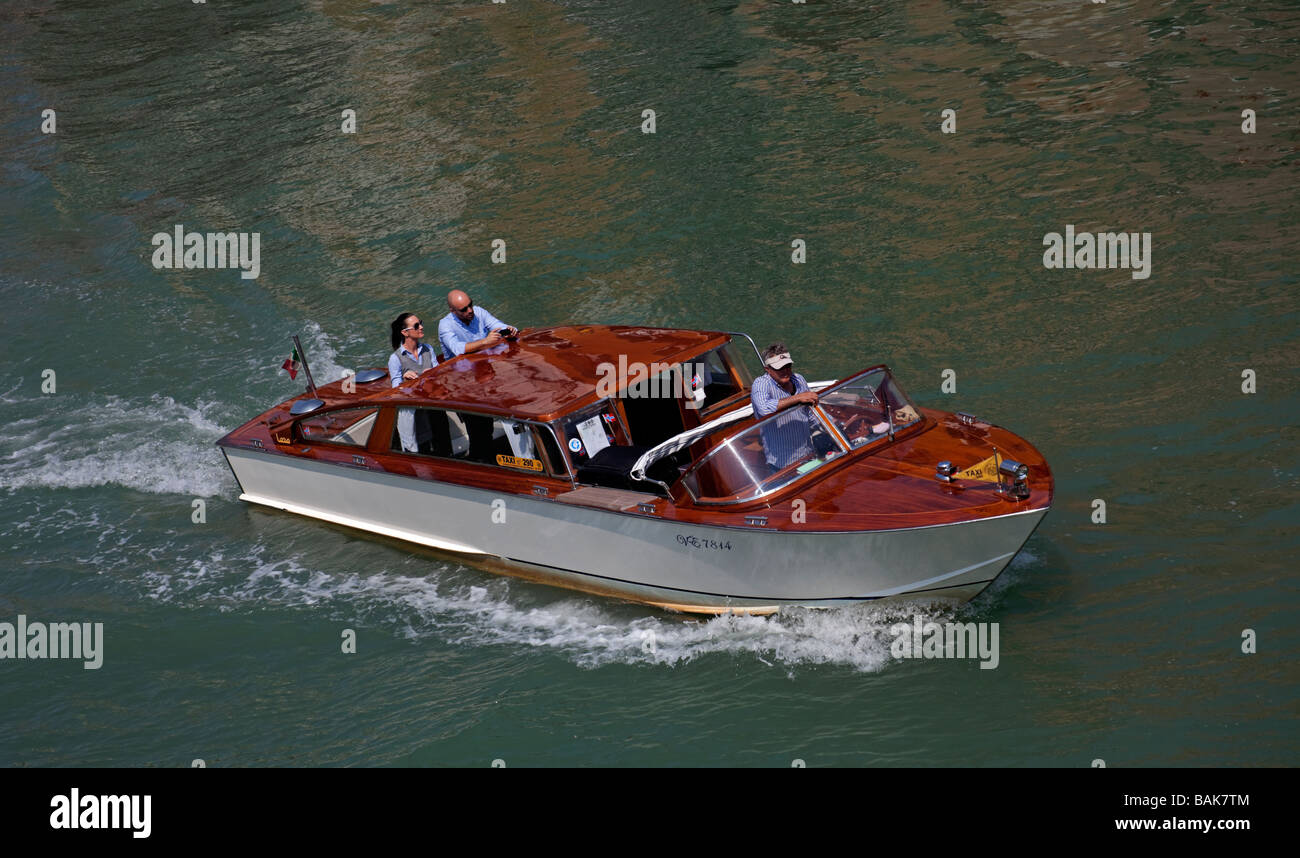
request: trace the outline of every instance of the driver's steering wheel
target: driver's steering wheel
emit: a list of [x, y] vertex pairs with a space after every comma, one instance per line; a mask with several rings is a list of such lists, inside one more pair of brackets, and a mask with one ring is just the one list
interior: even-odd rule
[[867, 430], [862, 437], [872, 435], [870, 426], [875, 425], [869, 422], [871, 419], [868, 415], [859, 413], [847, 421], [845, 425], [844, 434], [851, 438], [855, 435], [859, 426], [864, 423], [868, 424]]

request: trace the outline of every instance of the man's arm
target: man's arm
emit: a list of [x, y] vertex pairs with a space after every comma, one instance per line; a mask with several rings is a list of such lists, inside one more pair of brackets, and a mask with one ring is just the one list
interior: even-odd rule
[[783, 400], [780, 407], [787, 407], [799, 404], [816, 405], [819, 400], [818, 395], [812, 391], [804, 378], [796, 373], [794, 377], [795, 394]]
[[503, 333], [511, 332], [515, 329], [498, 319], [485, 309], [481, 307], [474, 310], [483, 323], [484, 329], [489, 332], [484, 338], [465, 344], [464, 349], [465, 353], [471, 353], [495, 346], [501, 342]]
[[460, 340], [455, 335], [451, 320], [445, 316], [439, 323], [438, 333], [439, 340], [442, 345], [444, 354], [447, 359], [464, 354], [466, 350], [466, 344]]
[[779, 410], [801, 404], [816, 405], [818, 401], [818, 397], [816, 393], [808, 390], [783, 399], [778, 403], [777, 410]]
[[483, 322], [484, 329], [489, 332], [484, 338], [464, 344], [463, 349], [464, 353], [471, 353], [495, 346], [501, 342], [501, 330], [510, 327], [498, 319], [481, 306], [474, 310], [477, 317]]
[[477, 308], [476, 313], [482, 314], [485, 330], [490, 332], [496, 330], [507, 330], [512, 331], [517, 330], [512, 326], [500, 320], [484, 308]]
[[751, 389], [751, 398], [756, 416], [763, 417], [778, 411], [801, 404], [815, 405], [818, 401], [817, 394], [808, 389], [787, 397], [781, 398], [783, 392], [766, 374], [763, 378], [768, 379], [767, 383], [756, 382]]
[[463, 353], [468, 354], [476, 352], [496, 345], [501, 342], [501, 335], [494, 330], [484, 338], [466, 343], [462, 344], [462, 349]]
[[768, 376], [764, 375], [755, 381], [751, 387], [751, 402], [755, 418], [761, 418], [767, 416], [778, 410], [778, 401], [772, 395], [770, 390], [773, 386], [770, 382]]

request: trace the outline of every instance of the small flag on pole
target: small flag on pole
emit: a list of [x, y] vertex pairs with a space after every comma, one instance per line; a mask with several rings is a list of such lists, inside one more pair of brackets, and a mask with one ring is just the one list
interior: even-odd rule
[[296, 375], [302, 365], [297, 349], [295, 348], [292, 352], [291, 356], [282, 364], [282, 369], [288, 371], [291, 380], [296, 379]]
[[998, 481], [998, 468], [1000, 457], [996, 454], [961, 471], [957, 476], [963, 479], [981, 481], [994, 482]]

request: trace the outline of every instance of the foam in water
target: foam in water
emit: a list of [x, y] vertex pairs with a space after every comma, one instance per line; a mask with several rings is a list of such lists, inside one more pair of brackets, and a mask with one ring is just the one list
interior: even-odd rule
[[345, 368], [337, 362], [338, 354], [319, 324], [313, 321], [309, 321], [304, 324], [304, 335], [299, 340], [305, 340], [304, 345], [307, 361], [317, 385], [322, 386], [343, 378]]
[[510, 646], [553, 651], [580, 666], [593, 668], [610, 664], [682, 665], [713, 655], [745, 656], [772, 666], [840, 665], [864, 672], [877, 672], [892, 662], [890, 627], [920, 614], [925, 621], [945, 622], [953, 616], [951, 608], [911, 604], [865, 605], [834, 609], [791, 609], [766, 617], [736, 615], [694, 619], [587, 597], [565, 597], [540, 605], [524, 605], [511, 591], [511, 579], [496, 578], [477, 584], [466, 581], [482, 573], [429, 562], [430, 576], [416, 577], [384, 571], [367, 575], [326, 573], [312, 568], [299, 557], [267, 561], [270, 549], [260, 546], [242, 557], [228, 559], [218, 552], [177, 571], [147, 573], [149, 594], [160, 601], [198, 603], [222, 610], [242, 610], [253, 606], [306, 607], [392, 629], [394, 634], [415, 641], [434, 640], [466, 646]]
[[0, 489], [49, 488], [73, 489], [115, 484], [140, 491], [210, 497], [230, 490], [234, 482], [214, 441], [226, 432], [211, 416], [217, 403], [199, 402], [192, 407], [155, 393], [146, 402], [111, 396], [86, 399], [66, 397], [19, 403], [26, 414], [41, 408], [43, 417], [13, 420], [0, 440]]
[[24, 379], [20, 376], [14, 386], [0, 393], [0, 403], [10, 404], [17, 403], [22, 400], [18, 397], [13, 396], [22, 386]]

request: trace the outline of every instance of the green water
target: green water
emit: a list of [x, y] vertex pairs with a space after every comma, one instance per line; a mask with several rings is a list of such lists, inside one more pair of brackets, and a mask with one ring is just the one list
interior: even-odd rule
[[[1297, 138], [1300, 20], [1294, 3], [1189, 2], [633, 3], [116, 2], [9, 0], [2, 10], [0, 269], [5, 377], [0, 386], [0, 620], [103, 622], [104, 666], [91, 672], [75, 661], [0, 661], [0, 765], [490, 765], [910, 765], [1298, 765], [1295, 559], [1300, 540]], [[447, 289], [459, 287], [514, 326], [591, 322], [748, 330], [759, 343], [786, 340], [808, 378], [831, 378], [885, 360], [920, 405], [973, 412], [1020, 433], [1044, 452], [1057, 477], [1055, 508], [995, 586], [957, 616], [1000, 625], [1000, 665], [892, 659], [890, 625], [936, 608], [878, 607], [702, 621], [498, 577], [425, 552], [242, 503], [214, 440], [298, 389], [278, 368], [299, 332], [318, 380], [385, 360], [388, 320], [401, 309], [437, 318]], [[154, 269], [150, 237], [180, 224], [191, 230], [260, 232], [262, 271]], [[1076, 229], [1152, 233], [1152, 271], [1044, 269], [1043, 235]], [[356, 110], [357, 134], [341, 134], [342, 110]], [[357, 653], [340, 652], [343, 629], [357, 632]], [[56, 110], [56, 134], [41, 134], [43, 109]], [[1258, 652], [1241, 653], [1242, 630], [1255, 630]], [[956, 133], [941, 133], [942, 110], [956, 110]], [[791, 264], [793, 240], [806, 241], [807, 263]], [[1092, 523], [1093, 499], [1107, 502], [1107, 523]], [[507, 242], [506, 265], [489, 258], [496, 238]], [[1256, 134], [1242, 133], [1242, 110], [1256, 111]], [[43, 370], [56, 370], [56, 392], [42, 393]], [[1242, 393], [1242, 370], [1255, 371], [1256, 393]], [[206, 523], [191, 522], [193, 500], [206, 502]]]

